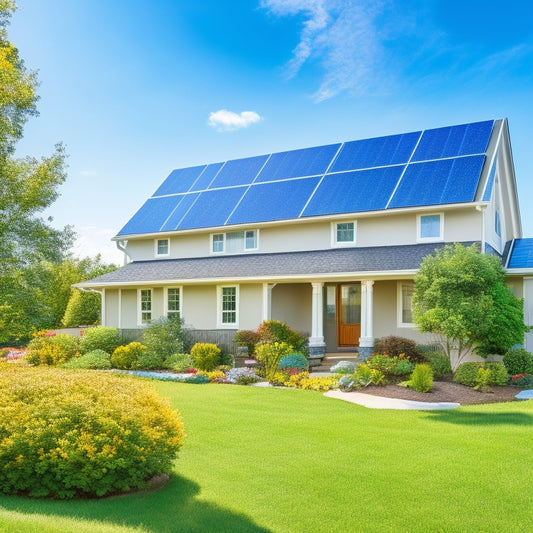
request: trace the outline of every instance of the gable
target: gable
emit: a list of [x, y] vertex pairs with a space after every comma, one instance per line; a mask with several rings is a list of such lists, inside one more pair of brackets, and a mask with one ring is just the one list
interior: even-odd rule
[[475, 200], [486, 157], [486, 153], [494, 126], [494, 120], [296, 150], [174, 170], [150, 198], [118, 233], [120, 237], [143, 234], [298, 219], [320, 216], [471, 202]]

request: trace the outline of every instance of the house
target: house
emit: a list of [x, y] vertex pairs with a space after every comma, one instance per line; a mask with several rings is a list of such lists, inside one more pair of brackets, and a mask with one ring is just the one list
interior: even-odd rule
[[[141, 328], [159, 316], [180, 314], [188, 325], [199, 331], [225, 331], [232, 336], [239, 329], [255, 329], [265, 319], [277, 319], [308, 336], [311, 357], [356, 348], [362, 358], [371, 354], [375, 337], [394, 335], [429, 341], [413, 327], [411, 311], [412, 281], [423, 258], [449, 242], [478, 243], [484, 252], [498, 255], [507, 269], [510, 287], [518, 297], [525, 297], [527, 323], [533, 326], [533, 240], [523, 239], [507, 119], [479, 122], [238, 159], [174, 170], [113, 239], [130, 260], [123, 268], [76, 286], [102, 291], [102, 324], [123, 329]], [[527, 338], [528, 347], [533, 348], [533, 338]]]

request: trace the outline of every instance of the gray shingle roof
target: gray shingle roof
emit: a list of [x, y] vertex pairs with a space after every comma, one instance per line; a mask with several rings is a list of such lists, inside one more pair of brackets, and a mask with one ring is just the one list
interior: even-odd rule
[[[153, 282], [185, 282], [195, 280], [205, 281], [227, 279], [272, 279], [351, 273], [379, 272], [410, 271], [418, 269], [423, 258], [435, 250], [443, 247], [444, 243], [415, 244], [414, 245], [333, 249], [313, 251], [261, 254], [231, 255], [227, 256], [143, 261], [135, 261], [115, 271], [76, 285], [83, 287], [94, 287]], [[462, 243], [468, 246], [472, 243]]]

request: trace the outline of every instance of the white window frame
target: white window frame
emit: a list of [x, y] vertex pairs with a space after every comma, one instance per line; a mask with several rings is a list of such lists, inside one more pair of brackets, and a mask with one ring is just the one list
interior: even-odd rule
[[[170, 255], [170, 239], [168, 238], [159, 238], [154, 240], [154, 253], [155, 257], [169, 257]], [[161, 241], [166, 241], [167, 243], [167, 253], [159, 253], [159, 242]]]
[[[240, 309], [239, 285], [218, 285], [217, 288], [217, 327], [223, 329], [221, 328], [234, 329], [238, 329], [239, 325], [239, 307]], [[223, 288], [235, 288], [235, 322], [233, 323], [223, 322]]]
[[[164, 305], [165, 315], [167, 318], [173, 314], [177, 314], [180, 318], [182, 317], [183, 301], [183, 286], [171, 286], [165, 288], [164, 293]], [[174, 310], [170, 311], [168, 307], [169, 301], [169, 290], [179, 290], [179, 307], [177, 311]]]
[[414, 282], [411, 280], [402, 280], [397, 282], [397, 326], [400, 328], [415, 328], [416, 326], [413, 322], [407, 323], [403, 321], [403, 285], [410, 285], [414, 288]]
[[[425, 213], [417, 215], [417, 242], [440, 242], [444, 240], [444, 212], [436, 212], [434, 213]], [[433, 216], [437, 216], [437, 214], [440, 218], [439, 236], [425, 237], [421, 236], [422, 225], [421, 221], [423, 217]]]
[[[225, 254], [232, 255], [237, 255], [243, 253], [247, 253], [259, 250], [259, 239], [260, 233], [259, 229], [249, 229], [233, 232], [229, 232], [223, 233], [223, 232], [211, 234], [210, 237], [210, 254], [217, 255]], [[243, 250], [236, 252], [226, 252], [226, 234], [240, 233], [243, 232]], [[253, 232], [255, 236], [255, 247], [251, 248], [246, 248], [246, 233]], [[218, 251], [214, 251], [214, 237], [222, 234], [222, 250]]]
[[[348, 247], [356, 245], [357, 235], [357, 220], [347, 220], [345, 221], [339, 221], [331, 223], [331, 247]], [[338, 241], [337, 237], [338, 235], [338, 224], [353, 224], [353, 241]]]
[[[148, 326], [153, 318], [153, 294], [154, 292], [152, 288], [139, 288], [137, 291], [137, 320], [138, 326], [144, 327]], [[150, 309], [149, 313], [150, 315], [150, 319], [146, 321], [143, 321], [143, 313], [147, 312], [142, 309], [142, 291], [150, 291]]]

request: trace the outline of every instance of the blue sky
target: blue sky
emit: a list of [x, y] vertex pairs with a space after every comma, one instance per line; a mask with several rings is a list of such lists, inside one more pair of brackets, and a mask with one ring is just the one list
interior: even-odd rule
[[80, 256], [102, 254], [105, 260], [118, 262], [121, 257], [110, 240], [174, 168], [324, 144], [496, 118], [508, 117], [522, 214], [524, 236], [533, 236], [533, 211], [528, 206], [533, 194], [533, 2], [528, 0], [151, 0], [20, 0], [9, 30], [10, 40], [19, 48], [28, 68], [39, 71], [40, 116], [28, 121], [17, 155], [50, 155], [56, 142], [64, 142], [69, 158], [68, 178], [49, 213], [58, 227], [73, 224], [80, 237], [74, 252]]

